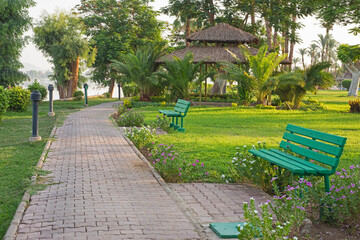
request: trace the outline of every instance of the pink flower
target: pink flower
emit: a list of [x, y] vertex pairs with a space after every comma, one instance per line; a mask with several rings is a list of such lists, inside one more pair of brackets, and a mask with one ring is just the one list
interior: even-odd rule
[[204, 167], [204, 163], [201, 163], [201, 167]]
[[351, 171], [353, 168], [354, 170], [354, 166], [350, 166]]
[[209, 175], [208, 171], [207, 173], [206, 171], [205, 175]]
[[179, 173], [179, 177], [180, 176], [183, 174]]
[[153, 162], [154, 166], [156, 162], [154, 160]]
[[196, 166], [196, 163], [191, 164], [194, 166]]
[[196, 159], [196, 162], [199, 163], [199, 160]]

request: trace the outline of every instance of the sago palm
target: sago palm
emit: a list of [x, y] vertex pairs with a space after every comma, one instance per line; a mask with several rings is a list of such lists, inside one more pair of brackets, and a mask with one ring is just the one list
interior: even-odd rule
[[156, 65], [155, 60], [159, 57], [161, 52], [155, 49], [146, 48], [137, 50], [135, 54], [130, 53], [121, 55], [121, 61], [113, 60], [110, 66], [120, 73], [125, 81], [126, 82], [135, 82], [140, 90], [140, 100], [150, 101], [150, 89], [152, 84], [157, 84]]
[[307, 91], [311, 91], [312, 92], [316, 91], [316, 86], [323, 87], [323, 88], [328, 87], [332, 84], [334, 79], [333, 75], [327, 72], [323, 72], [323, 70], [329, 67], [331, 63], [325, 62], [321, 62], [311, 66], [305, 70], [301, 70], [294, 72], [286, 73], [279, 76], [279, 88], [283, 89], [287, 89], [287, 93], [292, 92], [293, 96], [294, 108], [298, 108]]
[[276, 52], [271, 53], [267, 54], [268, 46], [261, 46], [256, 55], [252, 55], [250, 51], [245, 47], [241, 46], [242, 51], [244, 55], [249, 60], [250, 73], [245, 72], [245, 75], [253, 80], [254, 82], [256, 98], [257, 98], [257, 103], [261, 103], [264, 104], [266, 95], [271, 91], [272, 87], [265, 87], [272, 85], [268, 82], [271, 77], [273, 73], [279, 65], [281, 61], [283, 61], [286, 57], [286, 55], [280, 55]]
[[194, 81], [198, 72], [199, 68], [203, 61], [201, 61], [197, 64], [193, 63], [193, 54], [189, 51], [182, 60], [174, 55], [173, 60], [166, 60], [164, 65], [165, 71], [159, 72], [158, 71], [157, 75], [167, 80], [169, 83], [175, 97], [183, 98], [187, 98], [189, 89], [190, 82]]

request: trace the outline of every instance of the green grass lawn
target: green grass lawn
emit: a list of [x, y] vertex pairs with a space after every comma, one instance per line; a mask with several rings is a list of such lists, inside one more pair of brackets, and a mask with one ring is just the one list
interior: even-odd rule
[[[62, 123], [62, 122], [69, 113], [82, 109], [84, 104], [83, 101], [79, 102], [71, 101], [54, 101], [54, 107], [55, 117], [51, 118], [47, 116], [48, 110], [48, 103], [41, 103], [39, 110], [39, 134], [42, 138], [42, 141], [35, 143], [30, 143], [29, 138], [32, 134], [32, 112], [30, 107], [28, 111], [20, 113], [14, 112], [9, 112], [4, 115], [1, 123], [0, 121], [0, 238], [2, 239], [22, 198], [24, 193], [30, 184], [30, 178], [34, 173], [36, 165], [43, 151], [44, 147], [53, 127]], [[110, 99], [89, 99], [89, 106], [116, 100]]]
[[[347, 97], [345, 91], [319, 91], [316, 95], [312, 94], [308, 96], [324, 103], [328, 110], [317, 112], [291, 111], [277, 110], [268, 110], [249, 108], [234, 108], [226, 107], [222, 108], [208, 107], [190, 107], [188, 114], [184, 120], [185, 134], [173, 131], [168, 135], [159, 136], [157, 143], [173, 144], [176, 150], [188, 161], [198, 159], [205, 163], [209, 170], [214, 170], [221, 174], [228, 174], [227, 164], [232, 160], [237, 146], [252, 145], [257, 145], [258, 141], [266, 141], [268, 147], [277, 147], [288, 123], [341, 136], [348, 138], [346, 146], [340, 162], [340, 167], [349, 166], [352, 164], [360, 164], [360, 115], [347, 113], [349, 109], [348, 101], [354, 97]], [[157, 110], [165, 108], [157, 107], [145, 107], [136, 110], [145, 114], [145, 121], [151, 121], [159, 114]]]

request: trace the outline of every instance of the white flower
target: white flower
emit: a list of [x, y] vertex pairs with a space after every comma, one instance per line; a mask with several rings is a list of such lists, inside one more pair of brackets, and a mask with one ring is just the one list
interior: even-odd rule
[[226, 179], [226, 183], [229, 183], [228, 179], [227, 181]]
[[248, 159], [243, 159], [243, 162], [246, 162], [247, 160]]
[[222, 176], [221, 174], [221, 178], [225, 178], [225, 177], [224, 173]]
[[256, 210], [254, 210], [254, 213], [257, 214], [259, 212]]
[[243, 229], [243, 227], [240, 227], [240, 231], [244, 230]]
[[252, 145], [252, 148], [255, 149], [255, 147], [256, 146]]
[[244, 148], [246, 148], [246, 145], [244, 145]]
[[277, 227], [281, 229], [283, 229], [283, 227], [279, 225]]
[[270, 217], [268, 218], [272, 220], [274, 218]]
[[238, 160], [238, 158], [236, 157], [234, 157], [233, 160]]
[[251, 200], [255, 200], [252, 196], [250, 199]]
[[240, 223], [239, 225], [238, 223], [237, 227], [241, 227]]
[[250, 168], [251, 171], [253, 168]]
[[261, 144], [261, 141], [258, 141], [258, 144]]
[[272, 233], [276, 233], [276, 231], [275, 230], [271, 230]]
[[247, 224], [247, 222], [244, 222], [243, 225], [246, 226]]
[[293, 240], [297, 240], [299, 239], [295, 236], [294, 235]]
[[251, 163], [252, 164], [256, 161], [254, 160], [249, 162]]
[[246, 167], [246, 164], [241, 164], [245, 167]]
[[236, 161], [234, 160], [230, 161], [233, 163]]

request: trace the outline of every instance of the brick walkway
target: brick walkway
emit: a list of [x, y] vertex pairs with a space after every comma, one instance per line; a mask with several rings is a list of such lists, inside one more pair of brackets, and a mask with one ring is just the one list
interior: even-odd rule
[[249, 187], [238, 185], [204, 184], [171, 184], [165, 187], [156, 180], [147, 163], [141, 160], [116, 127], [109, 120], [108, 115], [113, 111], [112, 103], [106, 103], [71, 114], [61, 127], [57, 128], [56, 139], [52, 144], [43, 169], [51, 171], [52, 184], [46, 189], [33, 196], [19, 227], [17, 239], [175, 239], [216, 239], [215, 235], [210, 232], [207, 226], [209, 222], [239, 221], [242, 215], [241, 208], [241, 203], [248, 200], [250, 196], [259, 197], [262, 202], [267, 197], [260, 192]]

